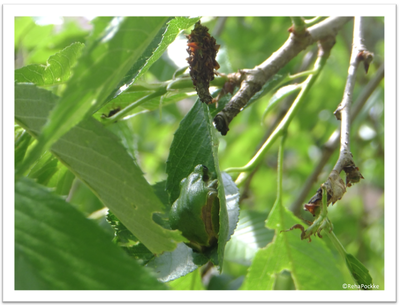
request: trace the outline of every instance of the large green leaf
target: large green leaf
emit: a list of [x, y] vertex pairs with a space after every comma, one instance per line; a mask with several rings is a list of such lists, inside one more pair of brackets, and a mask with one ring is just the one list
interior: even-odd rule
[[103, 289], [109, 290], [114, 289], [122, 290], [127, 289], [166, 289], [164, 285], [160, 283], [146, 270], [129, 257], [119, 248], [110, 241], [108, 235], [94, 223], [87, 219], [70, 205], [41, 186], [26, 178], [21, 178], [16, 182], [15, 189], [15, 289], [47, 289], [67, 290], [86, 289], [92, 290]]
[[323, 240], [315, 237], [310, 244], [305, 240], [301, 240], [299, 233], [293, 231], [278, 233], [282, 230], [287, 229], [300, 221], [279, 202], [276, 202], [267, 220], [267, 227], [276, 230], [276, 234], [272, 243], [268, 244], [266, 248], [260, 249], [257, 253], [249, 270], [244, 283], [241, 289], [254, 290], [268, 290], [273, 289], [277, 274], [284, 270], [290, 270], [296, 289], [305, 290], [341, 290], [344, 283], [353, 283], [354, 281], [346, 266], [346, 264], [339, 254], [327, 247]]
[[100, 24], [101, 30], [95, 30], [96, 36], [91, 36], [88, 45], [83, 49], [82, 54], [73, 70], [73, 75], [69, 80], [63, 95], [52, 112], [38, 139], [38, 144], [31, 152], [19, 172], [22, 172], [39, 157], [42, 152], [50, 147], [55, 141], [92, 112], [96, 110], [107, 101], [108, 97], [116, 94], [119, 89], [118, 86], [132, 82], [144, 67], [161, 40], [169, 18], [165, 17], [117, 17], [112, 19], [108, 26], [104, 30], [104, 23]]
[[[164, 206], [154, 193], [153, 189], [144, 178], [140, 169], [132, 158], [114, 135], [93, 118], [88, 118], [73, 128], [51, 147], [52, 153], [59, 159], [77, 176], [89, 186], [92, 190], [102, 201], [145, 246], [154, 253], [160, 253], [164, 251], [171, 251], [175, 249], [176, 243], [185, 240], [178, 232], [164, 229], [153, 221], [153, 213], [160, 213], [164, 212]], [[43, 89], [38, 88], [32, 85], [16, 84], [15, 94], [16, 98], [16, 121], [27, 129], [34, 136], [38, 134], [49, 112], [57, 97]]]
[[46, 66], [37, 64], [25, 66], [25, 67], [15, 70], [15, 82], [26, 82], [33, 83], [39, 86], [60, 84], [66, 82], [69, 78], [71, 74], [71, 70], [84, 46], [82, 43], [74, 43], [49, 58]]

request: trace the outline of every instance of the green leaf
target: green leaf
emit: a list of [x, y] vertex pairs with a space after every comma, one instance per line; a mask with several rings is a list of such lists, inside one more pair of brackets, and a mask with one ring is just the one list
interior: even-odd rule
[[[156, 110], [167, 105], [177, 102], [194, 95], [196, 92], [188, 93], [181, 92], [178, 90], [175, 92], [167, 92], [166, 94], [155, 97], [137, 105], [137, 106], [129, 111], [125, 116], [128, 116], [141, 113], [145, 113], [151, 111]], [[128, 89], [122, 93], [95, 113], [94, 116], [96, 119], [100, 119], [103, 114], [108, 114], [112, 110], [118, 107], [122, 109], [151, 94], [155, 91], [150, 90], [146, 91], [132, 91]]]
[[[163, 34], [160, 43], [156, 38], [151, 46], [154, 51], [145, 63], [141, 62], [136, 63], [134, 67], [129, 71], [126, 77], [122, 80], [117, 89], [124, 87], [129, 87], [125, 90], [117, 90], [114, 96], [112, 96], [112, 105], [106, 105], [98, 112], [97, 117], [99, 117], [104, 113], [108, 113], [112, 108], [119, 107], [122, 109], [142, 98], [154, 92], [158, 87], [152, 88], [155, 90], [149, 90], [137, 91], [136, 88], [132, 88], [132, 77], [138, 78], [142, 76], [150, 67], [154, 63], [158, 60], [168, 47], [175, 39], [181, 30], [188, 28], [198, 21], [198, 17], [194, 18], [182, 17], [176, 17], [168, 22], [168, 26], [166, 30]], [[150, 111], [154, 110], [160, 107], [160, 105], [167, 105], [183, 99], [189, 96], [189, 94], [178, 91], [174, 92], [169, 92], [149, 100], [130, 111], [129, 115], [136, 113]]]
[[[213, 145], [218, 145], [218, 142], [214, 143], [212, 136], [212, 130], [208, 125], [208, 109], [204, 108], [204, 104], [197, 100], [191, 109], [180, 123], [179, 127], [175, 133], [173, 141], [171, 145], [169, 157], [168, 156], [166, 171], [168, 175], [166, 186], [170, 199], [170, 205], [179, 197], [181, 180], [185, 178], [192, 172], [194, 167], [199, 164], [203, 164], [209, 169], [211, 173], [216, 174], [216, 168], [213, 153]], [[215, 175], [211, 178], [215, 179]]]
[[224, 172], [221, 172], [222, 181], [223, 181], [227, 212], [228, 216], [228, 221], [229, 225], [227, 241], [231, 238], [237, 226], [239, 219], [239, 202], [240, 196], [238, 188], [232, 179], [231, 176]]
[[[147, 60], [153, 53], [153, 47], [159, 44], [169, 18], [165, 17], [117, 17], [112, 19], [109, 25], [102, 31], [95, 30], [97, 37], [91, 36], [88, 45], [83, 49], [82, 54], [73, 70], [73, 75], [69, 80], [61, 98], [51, 113], [46, 124], [41, 133], [38, 142], [17, 173], [22, 172], [39, 157], [42, 152], [50, 147], [55, 141], [83, 119], [103, 105], [107, 100], [109, 96], [114, 96], [119, 89], [117, 85], [133, 82], [140, 70], [144, 68]], [[103, 23], [100, 28], [103, 29]]]
[[187, 246], [183, 243], [180, 243], [174, 251], [170, 252], [166, 252], [150, 261], [146, 266], [154, 270], [154, 272], [157, 276], [158, 280], [162, 282], [168, 282], [176, 279], [196, 270], [200, 266], [204, 265], [209, 259], [207, 256], [201, 253], [194, 252], [191, 248]]
[[63, 200], [51, 193], [43, 187], [26, 178], [22, 178], [16, 182], [15, 189], [15, 288], [19, 290], [46, 289], [68, 290], [83, 289], [93, 290], [102, 289], [110, 290], [115, 289], [121, 290], [126, 289], [166, 289], [164, 285], [160, 283], [146, 270], [129, 257], [120, 249], [109, 241], [109, 237], [94, 223], [86, 218]]
[[314, 238], [311, 243], [300, 239], [300, 234], [296, 234], [294, 231], [278, 233], [282, 230], [289, 228], [294, 224], [300, 221], [279, 202], [276, 202], [270, 213], [266, 223], [269, 228], [276, 230], [276, 234], [272, 243], [269, 243], [266, 248], [260, 249], [257, 253], [250, 268], [243, 285], [241, 289], [268, 290], [273, 289], [277, 274], [284, 270], [290, 271], [296, 288], [300, 290], [341, 290], [343, 283], [352, 283], [353, 279], [340, 255], [327, 247], [323, 240], [318, 238]]
[[69, 169], [59, 162], [58, 163], [58, 170], [51, 178], [47, 185], [48, 187], [52, 187], [55, 188], [55, 192], [59, 195], [64, 195], [64, 196], [68, 195], [71, 189], [75, 176]]
[[[53, 154], [60, 160], [80, 179], [85, 182], [100, 199], [137, 238], [153, 253], [160, 253], [164, 251], [171, 251], [176, 248], [176, 243], [185, 240], [178, 232], [164, 229], [154, 222], [152, 217], [154, 213], [162, 213], [165, 208], [154, 193], [152, 188], [144, 178], [140, 169], [132, 158], [113, 134], [105, 129], [101, 124], [92, 118], [88, 118], [72, 129], [50, 148]], [[40, 129], [56, 99], [55, 95], [44, 93], [45, 90], [30, 85], [16, 84], [16, 120], [21, 126], [25, 126], [30, 133], [34, 135]]]
[[16, 166], [21, 163], [25, 156], [29, 146], [32, 144], [33, 140], [32, 136], [24, 130], [24, 131], [17, 135], [15, 139], [15, 162]]
[[26, 82], [33, 83], [39, 86], [48, 85], [55, 85], [65, 83], [69, 78], [71, 74], [71, 69], [79, 56], [84, 46], [82, 43], [74, 43], [47, 59], [47, 66], [35, 64], [26, 66], [22, 68], [15, 70], [15, 82]]
[[353, 276], [356, 280], [358, 284], [358, 285], [362, 286], [362, 289], [367, 289], [365, 290], [369, 289], [363, 287], [367, 287], [373, 283], [371, 275], [369, 274], [369, 270], [356, 258], [353, 255], [346, 253], [346, 262]]
[[[142, 69], [138, 70], [138, 73], [136, 77], [139, 77], [145, 73], [155, 61], [157, 61], [165, 51], [169, 45], [173, 42], [181, 30], [186, 29], [196, 23], [199, 19], [198, 17], [194, 18], [184, 17], [176, 17], [168, 21], [166, 31], [162, 35], [160, 42], [153, 43], [153, 47], [156, 48], [145, 64]], [[148, 19], [150, 17], [145, 17]]]
[[[218, 259], [211, 255], [212, 262], [222, 269], [225, 245], [233, 232], [238, 220], [238, 208], [237, 206], [238, 192], [236, 187], [232, 181], [228, 193], [232, 195], [232, 205], [227, 206], [224, 183], [232, 180], [228, 177], [223, 178], [219, 169], [218, 156], [218, 141], [208, 106], [198, 99], [193, 107], [181, 122], [178, 129], [175, 134], [170, 150], [170, 154], [167, 161], [167, 172], [168, 176], [166, 186], [170, 196], [170, 205], [179, 197], [179, 186], [182, 179], [188, 176], [196, 165], [201, 164], [207, 166], [211, 173], [215, 173], [219, 182], [218, 185], [218, 195], [220, 202], [220, 211], [219, 216], [220, 224], [218, 240]], [[236, 215], [230, 218], [228, 214], [228, 208], [232, 211], [232, 215]]]
[[204, 290], [205, 288], [202, 283], [201, 273], [199, 269], [196, 269], [196, 270], [182, 277], [172, 281], [168, 283], [168, 286], [175, 290]]
[[265, 225], [265, 220], [268, 214], [259, 212], [243, 210], [241, 211], [239, 221], [236, 229], [230, 241], [227, 243], [225, 251], [225, 260], [241, 264], [246, 266], [250, 266], [253, 259], [259, 249], [264, 247], [273, 240], [274, 231], [266, 228]]

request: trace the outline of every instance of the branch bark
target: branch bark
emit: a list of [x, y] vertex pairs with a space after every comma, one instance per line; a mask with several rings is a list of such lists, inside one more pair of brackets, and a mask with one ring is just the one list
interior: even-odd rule
[[[312, 173], [308, 178], [295, 202], [291, 206], [291, 211], [298, 215], [300, 211], [301, 206], [306, 198], [314, 183], [315, 183], [323, 168], [339, 145], [340, 135], [339, 130], [335, 130], [329, 138], [327, 142], [323, 146], [323, 150], [322, 155], [317, 165]], [[384, 77], [384, 64], [382, 64], [375, 74], [374, 78], [369, 81], [365, 88], [364, 88], [355, 102], [351, 112], [350, 123], [355, 119], [371, 95], [375, 90], [378, 86], [381, 81]]]
[[216, 115], [214, 119], [214, 123], [216, 128], [222, 135], [226, 135], [229, 130], [229, 124], [247, 103], [254, 94], [259, 91], [266, 82], [292, 59], [298, 55], [304, 49], [318, 41], [322, 41], [326, 39], [331, 39], [337, 35], [339, 29], [352, 18], [350, 17], [331, 17], [303, 31], [298, 32], [292, 31], [288, 39], [281, 48], [270, 56], [266, 61], [252, 69], [242, 71], [245, 75], [242, 80], [240, 88], [223, 110]]
[[[363, 17], [355, 17], [354, 24], [353, 45], [346, 84], [343, 97], [341, 102], [334, 113], [337, 119], [341, 120], [340, 149], [339, 158], [330, 174], [326, 183], [328, 194], [328, 199], [327, 204], [334, 203], [342, 198], [346, 190], [346, 186], [350, 187], [354, 183], [359, 182], [363, 177], [353, 160], [353, 156], [350, 151], [350, 110], [356, 78], [356, 69], [361, 61], [367, 62], [368, 66], [371, 61], [372, 53], [368, 52], [363, 43], [363, 36], [362, 32], [363, 22]], [[322, 195], [322, 191], [320, 187], [317, 192], [304, 207], [314, 215], [321, 203]], [[346, 173], [346, 185], [340, 177], [340, 173], [343, 169]]]

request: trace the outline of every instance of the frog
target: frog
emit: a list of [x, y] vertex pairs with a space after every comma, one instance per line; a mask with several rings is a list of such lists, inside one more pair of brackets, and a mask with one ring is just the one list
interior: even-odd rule
[[192, 173], [181, 181], [180, 186], [180, 195], [176, 201], [172, 205], [169, 215], [169, 220], [171, 229], [181, 231], [183, 236], [190, 241], [186, 244], [197, 252], [203, 252], [213, 247], [217, 244], [219, 228], [219, 201], [217, 188], [218, 186], [218, 179], [212, 180], [209, 169], [205, 165], [199, 164], [194, 169]]

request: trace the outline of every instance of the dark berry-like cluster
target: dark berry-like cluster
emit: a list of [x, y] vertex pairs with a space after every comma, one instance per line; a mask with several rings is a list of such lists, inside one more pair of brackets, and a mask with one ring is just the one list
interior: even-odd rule
[[187, 34], [188, 42], [187, 52], [190, 54], [187, 60], [190, 66], [190, 75], [199, 97], [201, 101], [207, 104], [212, 103], [212, 98], [209, 92], [209, 84], [214, 78], [215, 70], [219, 69], [219, 65], [215, 58], [220, 46], [216, 44], [216, 40], [208, 32], [208, 28], [202, 25], [201, 25], [200, 21], [196, 23], [194, 28], [188, 36]]

